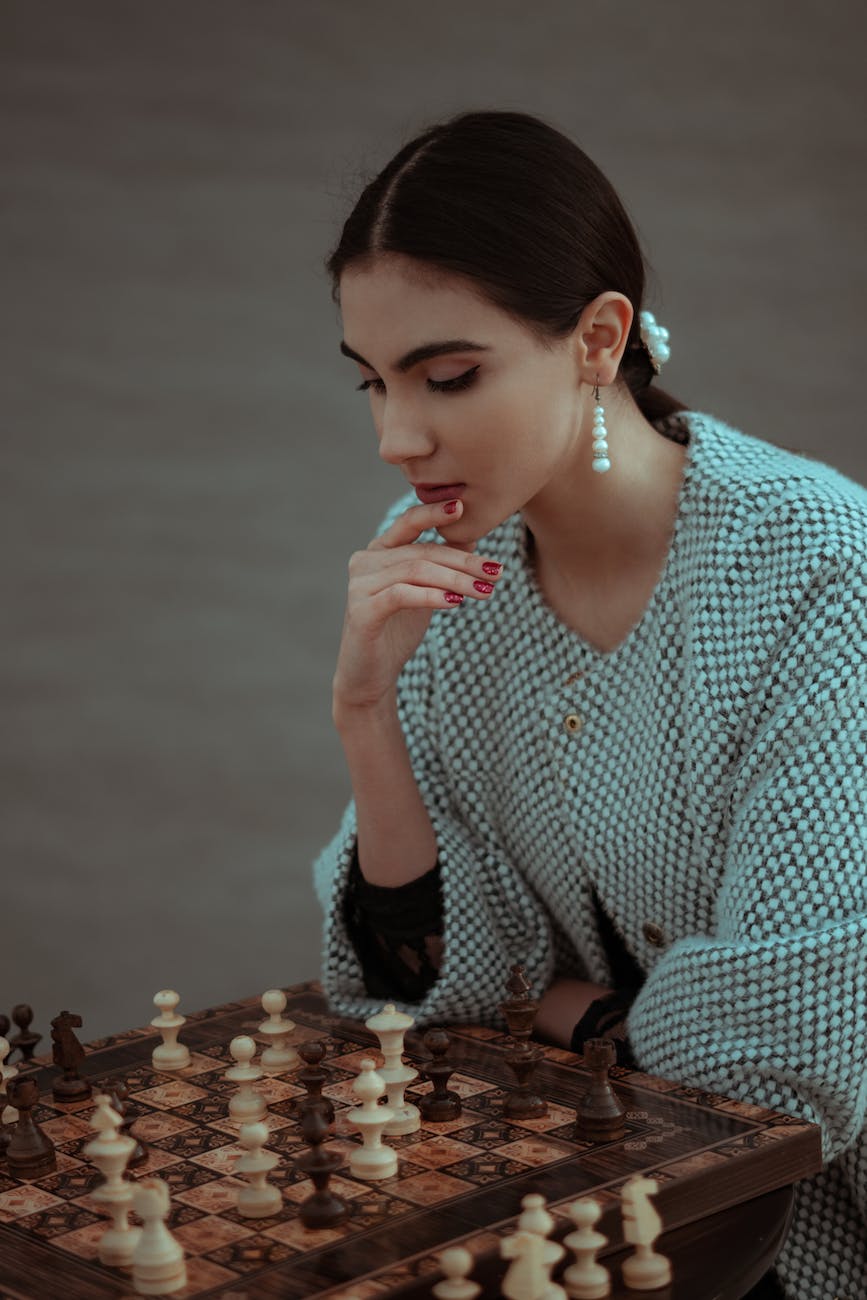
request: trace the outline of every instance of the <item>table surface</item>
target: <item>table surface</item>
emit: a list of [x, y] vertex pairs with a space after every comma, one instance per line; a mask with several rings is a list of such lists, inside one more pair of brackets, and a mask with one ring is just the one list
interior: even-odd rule
[[[629, 1250], [622, 1241], [619, 1196], [624, 1180], [635, 1172], [658, 1178], [657, 1204], [665, 1229], [656, 1246], [673, 1260], [673, 1283], [652, 1293], [659, 1300], [739, 1300], [766, 1271], [783, 1242], [791, 1210], [791, 1183], [820, 1169], [818, 1128], [783, 1115], [615, 1066], [611, 1078], [627, 1109], [627, 1134], [619, 1141], [587, 1143], [574, 1136], [574, 1107], [589, 1082], [582, 1058], [548, 1047], [536, 1077], [550, 1115], [536, 1121], [504, 1121], [500, 1110], [511, 1080], [505, 1059], [512, 1040], [493, 1028], [453, 1027], [454, 1088], [463, 1098], [462, 1118], [390, 1141], [398, 1150], [400, 1173], [382, 1183], [360, 1183], [343, 1167], [334, 1181], [352, 1208], [347, 1225], [321, 1233], [302, 1228], [296, 1208], [312, 1188], [294, 1162], [305, 1149], [298, 1133], [296, 1105], [304, 1090], [291, 1073], [266, 1077], [259, 1085], [269, 1103], [270, 1146], [282, 1159], [272, 1178], [283, 1194], [283, 1211], [272, 1219], [244, 1220], [233, 1206], [239, 1181], [231, 1170], [239, 1152], [237, 1126], [227, 1119], [229, 1040], [241, 1032], [256, 1035], [264, 1015], [256, 998], [190, 1015], [180, 1035], [193, 1054], [189, 1068], [171, 1076], [154, 1071], [150, 1057], [159, 1037], [148, 1025], [88, 1045], [83, 1072], [95, 1082], [126, 1078], [138, 1117], [134, 1128], [150, 1146], [147, 1164], [131, 1172], [166, 1178], [173, 1196], [170, 1226], [187, 1251], [189, 1284], [179, 1297], [223, 1296], [235, 1300], [320, 1295], [339, 1300], [386, 1296], [428, 1300], [438, 1273], [437, 1252], [457, 1241], [471, 1249], [483, 1296], [497, 1296], [505, 1266], [498, 1242], [514, 1228], [522, 1196], [537, 1190], [546, 1195], [558, 1238], [573, 1229], [565, 1208], [575, 1197], [592, 1194], [603, 1209], [598, 1227], [609, 1239], [599, 1258], [612, 1272], [612, 1297], [636, 1297], [621, 1284], [620, 1263]], [[57, 1146], [58, 1171], [31, 1183], [19, 1183], [0, 1166], [0, 1284], [3, 1297], [56, 1300], [59, 1277], [78, 1300], [131, 1295], [130, 1276], [99, 1264], [95, 1248], [107, 1219], [89, 1196], [100, 1177], [82, 1152], [91, 1137], [92, 1101], [62, 1106], [49, 1091], [57, 1072], [42, 1060], [38, 1120]], [[375, 1037], [362, 1025], [330, 1014], [316, 984], [288, 990], [294, 1041], [316, 1038], [325, 1044], [331, 1081], [325, 1089], [338, 1111], [331, 1145], [347, 1156], [359, 1139], [348, 1117], [361, 1058], [378, 1055]], [[405, 1046], [411, 1063], [425, 1054], [420, 1035], [410, 1032]]]

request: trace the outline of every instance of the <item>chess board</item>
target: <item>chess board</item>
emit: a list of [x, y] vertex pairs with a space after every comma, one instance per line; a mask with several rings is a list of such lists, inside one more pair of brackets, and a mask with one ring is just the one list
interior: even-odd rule
[[[247, 1220], [235, 1210], [237, 1126], [228, 1119], [228, 1041], [240, 1033], [254, 1034], [265, 1016], [257, 999], [252, 999], [189, 1015], [180, 1037], [193, 1053], [190, 1066], [174, 1076], [152, 1070], [151, 1053], [160, 1037], [148, 1026], [89, 1044], [83, 1071], [92, 1082], [125, 1077], [138, 1115], [133, 1131], [149, 1144], [149, 1158], [132, 1175], [154, 1174], [168, 1182], [173, 1200], [169, 1225], [186, 1250], [189, 1282], [181, 1297], [327, 1297], [331, 1300], [361, 1300], [382, 1296], [429, 1297], [440, 1249], [459, 1242], [483, 1259], [497, 1259], [499, 1239], [513, 1229], [523, 1195], [536, 1190], [547, 1198], [561, 1234], [573, 1226], [563, 1210], [578, 1195], [594, 1194], [604, 1209], [599, 1226], [614, 1248], [622, 1243], [618, 1192], [635, 1172], [656, 1178], [661, 1186], [655, 1202], [668, 1232], [819, 1171], [819, 1129], [781, 1114], [615, 1067], [611, 1078], [627, 1109], [625, 1137], [592, 1144], [574, 1137], [574, 1107], [589, 1081], [580, 1056], [548, 1047], [536, 1080], [550, 1107], [546, 1119], [505, 1122], [500, 1109], [511, 1082], [505, 1059], [511, 1040], [492, 1028], [456, 1027], [451, 1054], [458, 1070], [448, 1085], [463, 1098], [461, 1118], [388, 1141], [398, 1149], [399, 1173], [380, 1183], [361, 1182], [344, 1167], [331, 1182], [352, 1206], [348, 1222], [317, 1232], [301, 1225], [296, 1207], [313, 1189], [294, 1164], [303, 1147], [295, 1107], [304, 1090], [286, 1073], [258, 1083], [269, 1104], [270, 1146], [282, 1159], [271, 1179], [283, 1190], [284, 1210], [274, 1218]], [[0, 1295], [35, 1300], [64, 1292], [82, 1300], [132, 1296], [130, 1274], [100, 1265], [95, 1246], [108, 1220], [89, 1195], [101, 1177], [81, 1152], [94, 1133], [88, 1126], [93, 1102], [64, 1105], [53, 1102], [50, 1088], [57, 1071], [47, 1065], [40, 1076], [41, 1100], [34, 1116], [57, 1148], [57, 1172], [30, 1182], [17, 1182], [0, 1167]], [[294, 1042], [316, 1038], [326, 1043], [331, 1082], [324, 1088], [337, 1110], [332, 1146], [347, 1155], [360, 1138], [347, 1122], [354, 1080], [365, 1055], [381, 1061], [375, 1038], [361, 1024], [331, 1015], [315, 983], [290, 989], [286, 1012], [297, 1025]], [[405, 1040], [409, 1057], [424, 1055], [420, 1035], [411, 1032]], [[420, 1081], [406, 1092], [409, 1099], [427, 1086]]]

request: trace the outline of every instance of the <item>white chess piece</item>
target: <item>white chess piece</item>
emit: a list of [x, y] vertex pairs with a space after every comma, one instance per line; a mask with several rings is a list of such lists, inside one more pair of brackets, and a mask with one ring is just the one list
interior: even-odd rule
[[402, 1135], [418, 1131], [421, 1126], [420, 1112], [417, 1106], [404, 1100], [405, 1088], [418, 1077], [418, 1071], [402, 1061], [405, 1033], [415, 1022], [412, 1016], [397, 1011], [394, 1004], [387, 1004], [382, 1011], [367, 1020], [365, 1024], [379, 1039], [385, 1064], [377, 1071], [386, 1084], [387, 1104], [394, 1112], [394, 1118], [385, 1125], [383, 1132], [390, 1136]]
[[93, 1200], [107, 1208], [112, 1218], [112, 1225], [103, 1232], [98, 1244], [99, 1261], [108, 1266], [130, 1268], [141, 1230], [130, 1226], [128, 1216], [133, 1204], [134, 1186], [123, 1174], [136, 1145], [135, 1139], [130, 1136], [121, 1136], [119, 1130], [123, 1119], [111, 1106], [109, 1096], [98, 1092], [94, 1098], [96, 1108], [89, 1125], [98, 1135], [84, 1147], [84, 1153], [98, 1168], [105, 1179], [91, 1194]]
[[136, 1213], [144, 1222], [133, 1254], [132, 1271], [133, 1288], [140, 1295], [166, 1295], [182, 1289], [187, 1285], [187, 1273], [183, 1249], [170, 1233], [165, 1223], [170, 1207], [169, 1186], [161, 1179], [149, 1177], [140, 1180], [134, 1185], [133, 1206]]
[[248, 1184], [238, 1190], [237, 1209], [242, 1216], [253, 1218], [267, 1217], [279, 1213], [282, 1208], [283, 1198], [279, 1188], [267, 1182], [267, 1175], [279, 1162], [279, 1155], [263, 1149], [269, 1137], [269, 1130], [266, 1124], [260, 1122], [242, 1125], [238, 1139], [246, 1151], [236, 1162], [232, 1171], [247, 1176]]
[[18, 1119], [18, 1111], [10, 1105], [2, 1106], [6, 1093], [6, 1082], [18, 1074], [18, 1066], [4, 1064], [11, 1050], [11, 1046], [5, 1037], [0, 1036], [0, 1108], [0, 1121], [4, 1126], [16, 1123]]
[[370, 1180], [386, 1179], [397, 1173], [398, 1163], [396, 1151], [382, 1143], [381, 1137], [384, 1126], [394, 1117], [390, 1107], [378, 1105], [378, 1100], [385, 1092], [385, 1083], [375, 1069], [375, 1063], [372, 1059], [366, 1058], [361, 1061], [361, 1072], [353, 1084], [352, 1090], [362, 1101], [362, 1105], [349, 1111], [347, 1118], [350, 1123], [361, 1130], [363, 1145], [354, 1149], [350, 1157], [350, 1170], [355, 1177]]
[[438, 1257], [440, 1266], [445, 1275], [444, 1279], [436, 1283], [432, 1288], [432, 1293], [436, 1300], [476, 1300], [481, 1291], [481, 1285], [468, 1278], [474, 1264], [472, 1254], [463, 1247], [452, 1247], [441, 1252]]
[[152, 1065], [155, 1070], [171, 1072], [183, 1069], [190, 1064], [190, 1054], [188, 1048], [177, 1041], [180, 1028], [186, 1023], [186, 1018], [175, 1012], [180, 999], [178, 993], [172, 990], [160, 990], [152, 1000], [161, 1013], [150, 1022], [151, 1026], [157, 1028], [162, 1036], [163, 1042], [155, 1048], [152, 1054]]
[[633, 1290], [654, 1290], [668, 1284], [672, 1277], [670, 1259], [653, 1251], [653, 1244], [662, 1231], [662, 1224], [659, 1214], [648, 1198], [658, 1191], [658, 1181], [637, 1175], [627, 1181], [622, 1190], [622, 1208], [624, 1237], [626, 1241], [636, 1246], [636, 1251], [622, 1262], [623, 1281]]
[[540, 1300], [545, 1292], [552, 1290], [555, 1297], [559, 1288], [551, 1280], [552, 1270], [565, 1253], [564, 1246], [547, 1238], [554, 1226], [553, 1217], [547, 1212], [545, 1198], [539, 1193], [529, 1193], [522, 1198], [522, 1211], [517, 1224], [518, 1231], [500, 1243], [502, 1257], [513, 1259], [502, 1285], [502, 1293], [510, 1300]]
[[564, 1244], [576, 1255], [576, 1261], [565, 1269], [563, 1280], [569, 1300], [601, 1300], [610, 1295], [611, 1287], [610, 1275], [607, 1269], [596, 1260], [596, 1256], [608, 1239], [601, 1233], [595, 1230], [594, 1226], [601, 1216], [601, 1207], [597, 1201], [589, 1197], [585, 1197], [570, 1203], [567, 1210], [577, 1229], [564, 1238]]
[[262, 1078], [264, 1073], [260, 1066], [251, 1063], [256, 1051], [256, 1044], [253, 1038], [246, 1035], [241, 1035], [232, 1039], [229, 1045], [229, 1051], [236, 1063], [225, 1072], [226, 1079], [239, 1085], [238, 1089], [231, 1097], [229, 1103], [229, 1117], [239, 1124], [252, 1123], [265, 1119], [267, 1108], [263, 1095], [253, 1088], [253, 1084]]
[[300, 1059], [295, 1048], [289, 1045], [289, 1037], [296, 1027], [294, 1022], [282, 1015], [287, 1003], [287, 997], [280, 989], [270, 989], [261, 997], [261, 1006], [269, 1017], [259, 1025], [259, 1033], [269, 1038], [269, 1045], [263, 1051], [260, 1058], [261, 1065], [267, 1072], [285, 1072], [297, 1068]]

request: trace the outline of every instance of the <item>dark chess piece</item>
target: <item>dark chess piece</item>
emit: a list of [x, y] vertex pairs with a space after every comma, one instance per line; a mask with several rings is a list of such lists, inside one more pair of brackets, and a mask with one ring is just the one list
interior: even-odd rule
[[103, 1090], [108, 1096], [111, 1107], [122, 1117], [118, 1133], [123, 1137], [130, 1137], [135, 1141], [135, 1146], [129, 1159], [126, 1163], [126, 1168], [139, 1166], [148, 1159], [148, 1149], [131, 1129], [138, 1115], [138, 1110], [129, 1099], [129, 1089], [124, 1079], [106, 1080]]
[[21, 1061], [26, 1064], [32, 1059], [37, 1044], [41, 1041], [42, 1035], [30, 1029], [34, 1014], [32, 1008], [27, 1004], [17, 1004], [12, 1011], [12, 1019], [20, 1031], [9, 1040], [12, 1049], [18, 1049], [21, 1055]]
[[4, 1014], [0, 1013], [0, 1037], [6, 1037], [8, 1042], [10, 1026], [11, 1023], [9, 1017]]
[[616, 1060], [616, 1048], [610, 1040], [602, 1038], [590, 1038], [584, 1044], [584, 1061], [591, 1075], [591, 1081], [588, 1089], [579, 1102], [576, 1109], [576, 1137], [592, 1141], [616, 1140], [625, 1135], [625, 1107], [617, 1096], [610, 1082], [608, 1071]]
[[332, 1227], [344, 1221], [350, 1211], [347, 1203], [335, 1193], [329, 1190], [329, 1182], [332, 1175], [343, 1164], [343, 1157], [337, 1151], [326, 1151], [323, 1147], [329, 1128], [320, 1105], [314, 1104], [305, 1109], [300, 1124], [302, 1137], [311, 1149], [296, 1159], [297, 1167], [312, 1179], [315, 1191], [298, 1206], [298, 1215], [304, 1225], [312, 1229]]
[[[7, 1107], [6, 1089], [8, 1081], [18, 1073], [18, 1067], [5, 1065], [5, 1062], [10, 1050], [8, 1040], [5, 1040], [0, 1057], [0, 1162], [4, 1159], [14, 1126], [14, 1118], [7, 1123], [3, 1117]], [[6, 1035], [0, 1035], [4, 1040]]]
[[525, 976], [523, 964], [516, 964], [511, 967], [511, 973], [506, 985], [510, 996], [500, 1007], [515, 1045], [506, 1055], [505, 1059], [516, 1078], [517, 1087], [508, 1094], [503, 1109], [504, 1118], [525, 1120], [545, 1117], [548, 1112], [547, 1103], [533, 1089], [533, 1076], [544, 1052], [529, 1041], [539, 1004], [530, 998], [531, 986]]
[[6, 1153], [7, 1171], [18, 1179], [34, 1179], [42, 1177], [55, 1171], [57, 1162], [54, 1146], [36, 1123], [31, 1113], [39, 1098], [39, 1089], [35, 1077], [23, 1074], [7, 1081], [7, 1100], [19, 1113]]
[[297, 1102], [297, 1112], [300, 1118], [313, 1106], [319, 1109], [328, 1125], [334, 1124], [335, 1115], [334, 1106], [330, 1099], [322, 1095], [322, 1088], [329, 1078], [329, 1073], [321, 1064], [325, 1054], [325, 1045], [320, 1041], [309, 1041], [299, 1045], [297, 1050], [305, 1065], [296, 1074], [295, 1078], [304, 1085], [307, 1094]]
[[425, 1033], [423, 1041], [431, 1056], [429, 1060], [419, 1062], [420, 1073], [432, 1083], [432, 1091], [418, 1098], [418, 1107], [422, 1117], [427, 1122], [445, 1122], [461, 1117], [462, 1106], [459, 1094], [446, 1088], [449, 1079], [457, 1067], [446, 1059], [451, 1043], [449, 1034], [443, 1028], [432, 1028]]
[[86, 1053], [72, 1030], [82, 1027], [82, 1018], [75, 1014], [65, 1010], [51, 1021], [51, 1035], [53, 1043], [53, 1063], [64, 1071], [63, 1076], [54, 1080], [52, 1092], [55, 1101], [68, 1102], [87, 1100], [93, 1095], [90, 1083], [79, 1075], [78, 1068], [84, 1059]]

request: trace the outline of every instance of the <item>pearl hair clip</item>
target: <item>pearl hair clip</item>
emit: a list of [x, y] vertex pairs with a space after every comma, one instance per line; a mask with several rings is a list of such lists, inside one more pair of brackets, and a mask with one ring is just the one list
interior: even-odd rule
[[651, 311], [642, 310], [639, 317], [641, 338], [650, 357], [655, 373], [659, 374], [664, 363], [670, 359], [669, 330], [659, 324]]

